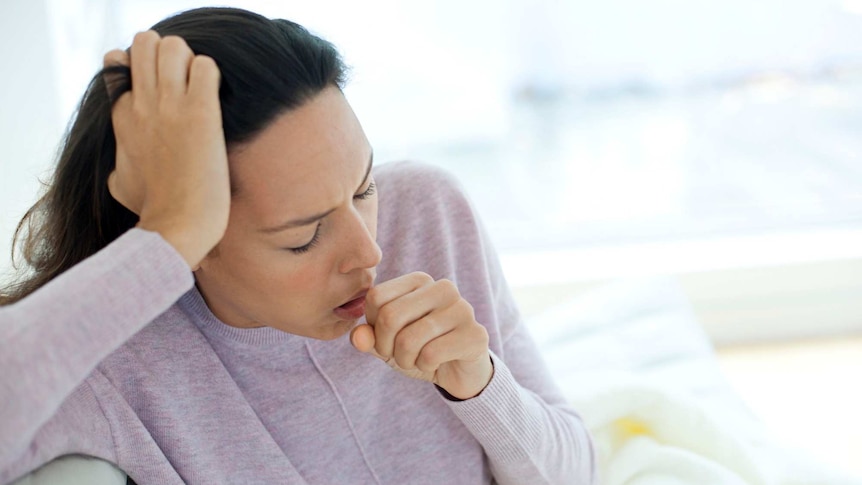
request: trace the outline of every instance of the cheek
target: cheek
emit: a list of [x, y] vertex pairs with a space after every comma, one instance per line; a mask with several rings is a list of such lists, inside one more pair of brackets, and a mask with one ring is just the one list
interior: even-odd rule
[[321, 291], [321, 287], [326, 285], [329, 272], [327, 271], [323, 261], [315, 263], [309, 260], [309, 262], [292, 265], [290, 269], [282, 272], [275, 278], [282, 289], [290, 289], [292, 293], [315, 293], [319, 295]]

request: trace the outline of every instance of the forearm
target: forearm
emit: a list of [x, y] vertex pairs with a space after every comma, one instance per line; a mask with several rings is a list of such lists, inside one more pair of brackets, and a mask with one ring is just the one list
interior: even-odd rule
[[534, 484], [593, 484], [595, 479], [594, 451], [588, 432], [577, 414], [568, 407], [551, 405], [517, 383], [506, 365], [494, 355], [494, 376], [486, 389], [478, 397], [460, 402], [450, 402], [450, 407], [481, 444], [486, 452], [495, 478], [501, 485], [529, 483]]
[[182, 258], [157, 234], [135, 229], [14, 305], [0, 308], [0, 394], [0, 458], [25, 448], [36, 432], [56, 411], [64, 400], [93, 370], [99, 362], [176, 301], [192, 285], [191, 273]]

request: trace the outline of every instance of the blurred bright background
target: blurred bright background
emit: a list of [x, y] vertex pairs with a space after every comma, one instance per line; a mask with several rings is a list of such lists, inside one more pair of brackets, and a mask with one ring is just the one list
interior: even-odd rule
[[[613, 279], [658, 274], [673, 275], [680, 281], [735, 387], [764, 420], [787, 440], [836, 465], [862, 472], [854, 457], [862, 455], [862, 422], [858, 372], [862, 367], [862, 101], [862, 0], [589, 1], [549, 0], [398, 2], [390, 0], [293, 2], [248, 0], [223, 3], [297, 21], [336, 44], [353, 70], [346, 93], [375, 148], [375, 160], [416, 159], [446, 167], [464, 183], [496, 243], [508, 277], [527, 317], [564, 297]], [[0, 147], [0, 254], [7, 255], [14, 227], [39, 190], [38, 177], [46, 178], [63, 129], [106, 50], [130, 44], [132, 36], [173, 12], [204, 4], [180, 0], [13, 0], [2, 3], [0, 39]]]

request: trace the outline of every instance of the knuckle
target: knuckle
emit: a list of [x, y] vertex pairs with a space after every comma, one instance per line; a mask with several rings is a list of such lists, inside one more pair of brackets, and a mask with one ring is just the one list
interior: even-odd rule
[[424, 323], [429, 329], [429, 331], [436, 334], [440, 330], [443, 325], [440, 317], [434, 313], [431, 313], [422, 318]]
[[121, 60], [123, 56], [123, 52], [117, 49], [114, 49], [104, 54], [103, 59], [103, 65], [108, 66], [121, 64]]
[[425, 373], [431, 373], [435, 371], [437, 367], [429, 363], [424, 361], [421, 357], [417, 359], [415, 366], [416, 368]]
[[439, 352], [435, 347], [427, 346], [422, 350], [417, 358], [416, 365], [418, 367], [430, 370], [436, 369], [439, 365]]
[[396, 353], [394, 357], [395, 362], [398, 367], [405, 370], [409, 370], [413, 368], [413, 364], [407, 361], [403, 356]]
[[474, 339], [479, 342], [483, 343], [485, 348], [487, 348], [489, 341], [489, 335], [487, 329], [483, 325], [477, 324], [474, 329], [475, 334]]
[[175, 53], [182, 53], [191, 50], [186, 43], [181, 37], [174, 35], [168, 35], [160, 40], [159, 47], [160, 52]]
[[441, 279], [436, 281], [437, 286], [448, 294], [454, 293], [458, 295], [458, 290], [455, 284], [451, 280], [447, 279]]
[[410, 274], [411, 279], [420, 285], [424, 285], [430, 283], [434, 281], [432, 277], [428, 274], [424, 272], [417, 271]]
[[381, 298], [380, 291], [378, 287], [372, 287], [366, 294], [366, 302], [374, 307], [379, 307], [380, 299]]
[[[378, 340], [375, 344], [374, 348], [378, 355], [386, 359], [390, 359], [392, 356], [391, 352], [383, 347], [382, 343]], [[390, 362], [387, 360], [387, 364], [388, 363]]]
[[195, 69], [198, 69], [205, 73], [212, 75], [220, 72], [216, 63], [214, 59], [211, 57], [203, 55], [196, 55], [192, 61]]
[[410, 358], [411, 355], [415, 355], [415, 353], [411, 352], [412, 348], [411, 346], [403, 341], [396, 340], [393, 356], [398, 366], [404, 369], [410, 369], [414, 367], [414, 362]]
[[407, 355], [415, 352], [419, 346], [419, 341], [417, 337], [410, 332], [401, 332], [396, 337], [394, 346], [395, 348], [396, 354]]
[[394, 329], [396, 321], [397, 315], [393, 307], [389, 306], [385, 306], [380, 308], [378, 312], [376, 324], [385, 330], [390, 330]]
[[455, 308], [459, 313], [463, 313], [473, 319], [475, 318], [475, 313], [474, 309], [470, 303], [466, 299], [460, 298], [455, 304]]
[[133, 42], [139, 44], [146, 44], [153, 43], [159, 40], [159, 36], [158, 33], [152, 30], [148, 30], [146, 31], [138, 32], [134, 37]]

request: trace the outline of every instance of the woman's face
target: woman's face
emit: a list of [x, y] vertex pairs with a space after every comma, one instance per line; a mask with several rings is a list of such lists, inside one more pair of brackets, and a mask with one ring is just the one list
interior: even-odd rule
[[346, 333], [355, 323], [355, 315], [363, 310], [357, 301], [343, 309], [339, 307], [363, 295], [372, 285], [382, 253], [376, 242], [377, 198], [371, 174], [372, 150], [357, 119], [340, 90], [333, 87], [326, 89], [299, 108], [281, 115], [252, 141], [231, 149], [229, 156], [232, 184], [235, 189], [227, 230], [222, 240], [195, 272], [198, 288], [215, 316], [228, 325], [239, 327], [269, 326], [294, 334], [321, 339], [333, 339]]

